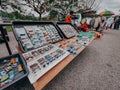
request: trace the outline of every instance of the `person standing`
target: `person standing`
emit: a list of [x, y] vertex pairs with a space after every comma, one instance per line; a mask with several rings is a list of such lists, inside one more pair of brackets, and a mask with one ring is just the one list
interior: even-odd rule
[[113, 24], [114, 20], [113, 16], [109, 18], [108, 18], [106, 22], [106, 31], [109, 27], [110, 29], [110, 26]]
[[95, 17], [95, 21], [94, 25], [95, 31], [99, 31], [101, 21], [101, 17], [99, 15], [96, 19]]
[[71, 19], [73, 15], [73, 11], [69, 11], [71, 12], [67, 14], [64, 21], [67, 22], [71, 23]]
[[92, 30], [94, 27], [95, 21], [95, 17], [93, 17], [90, 22], [90, 26]]

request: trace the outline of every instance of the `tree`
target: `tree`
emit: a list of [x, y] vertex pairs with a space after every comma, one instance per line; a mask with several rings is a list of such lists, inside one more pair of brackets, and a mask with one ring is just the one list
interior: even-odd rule
[[79, 8], [82, 8], [78, 10], [80, 11], [78, 12], [81, 12], [82, 16], [82, 17], [91, 15], [92, 13], [94, 15], [99, 7], [101, 3], [103, 0], [79, 0], [78, 5]]
[[56, 18], [58, 14], [58, 12], [53, 10], [51, 10], [50, 13], [50, 18]]
[[[27, 15], [25, 14], [27, 11], [26, 12], [27, 8], [31, 8], [31, 11], [36, 11], [34, 12], [38, 13], [39, 17], [39, 20], [41, 20], [41, 16], [46, 12], [50, 14], [50, 16], [54, 17], [51, 15], [54, 13], [58, 13], [59, 17], [63, 17], [71, 10], [75, 11], [73, 12], [81, 11], [83, 12], [89, 10], [95, 10], [99, 8], [100, 2], [103, 0], [10, 0], [8, 1], [6, 0], [7, 2], [6, 1], [7, 5], [6, 3], [7, 6], [10, 5], [13, 7], [14, 11], [14, 12], [18, 12], [24, 15]], [[26, 7], [26, 11], [25, 8], [22, 7]]]
[[42, 14], [43, 14], [47, 11], [48, 7], [51, 8], [48, 6], [51, 6], [51, 3], [55, 0], [10, 0], [6, 2], [6, 7], [9, 5], [13, 8], [15, 12], [17, 12], [15, 11], [22, 13], [23, 14], [27, 13], [26, 12], [25, 8], [22, 7], [31, 8], [31, 10], [36, 12], [37, 14], [38, 12], [39, 18], [40, 21], [41, 19]]
[[26, 5], [30, 7], [36, 12], [39, 14], [39, 20], [41, 20], [41, 18], [42, 14], [46, 12], [48, 8], [51, 4], [51, 3], [55, 1], [53, 0], [24, 0], [26, 1]]
[[96, 10], [100, 7], [99, 6], [103, 0], [79, 0], [79, 2], [80, 4], [78, 5], [80, 8], [81, 6], [84, 11], [89, 10]]
[[[51, 6], [52, 5], [50, 9], [52, 9], [48, 11], [54, 11], [58, 12], [58, 19], [63, 18], [64, 18], [67, 13], [72, 10], [76, 7], [77, 7], [77, 4], [78, 0], [74, 0], [74, 3], [73, 0], [56, 0], [53, 2], [52, 2]], [[73, 8], [73, 6], [74, 6], [74, 7]]]

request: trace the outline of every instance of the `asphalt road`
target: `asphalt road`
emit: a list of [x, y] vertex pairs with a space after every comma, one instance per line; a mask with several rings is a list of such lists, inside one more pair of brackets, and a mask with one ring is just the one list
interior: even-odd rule
[[91, 45], [89, 46], [72, 62], [53, 80], [43, 89], [46, 90], [120, 90], [120, 30], [116, 31], [117, 30], [107, 30], [109, 31], [105, 31], [103, 36], [102, 39], [93, 41]]
[[[103, 36], [102, 39], [96, 40], [95, 40], [81, 53], [61, 72], [47, 85], [45, 86], [44, 90], [120, 90], [120, 30], [107, 30], [109, 31], [105, 31]], [[6, 90], [32, 90], [34, 89], [30, 87], [32, 86], [27, 82], [29, 81], [24, 82], [27, 83], [23, 85], [24, 81], [20, 81], [22, 82], [19, 82], [19, 85], [15, 85]], [[2, 49], [6, 47], [2, 44], [0, 44], [0, 51], [1, 52], [1, 48]], [[13, 45], [14, 45], [12, 41], [11, 41], [12, 42], [11, 44], [14, 49]], [[0, 58], [1, 56], [3, 53], [1, 53], [0, 54]], [[15, 44], [17, 44], [16, 42]]]

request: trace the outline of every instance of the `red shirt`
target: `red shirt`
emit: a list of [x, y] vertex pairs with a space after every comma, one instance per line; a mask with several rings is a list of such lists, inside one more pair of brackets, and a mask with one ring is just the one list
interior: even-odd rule
[[85, 24], [81, 25], [80, 28], [85, 29], [87, 29], [88, 25], [86, 22]]
[[69, 22], [70, 24], [71, 20], [72, 15], [71, 14], [67, 14], [65, 18], [65, 22]]
[[86, 23], [82, 25], [81, 24], [80, 28], [87, 32], [88, 30], [88, 24]]

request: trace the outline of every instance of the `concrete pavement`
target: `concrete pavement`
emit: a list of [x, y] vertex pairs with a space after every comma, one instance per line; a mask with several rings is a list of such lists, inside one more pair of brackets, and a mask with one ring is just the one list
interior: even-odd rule
[[53, 80], [43, 89], [46, 90], [120, 90], [120, 30], [116, 31], [117, 30], [108, 30], [110, 31], [105, 31], [102, 39], [93, 41], [91, 45], [89, 46], [71, 63]]

